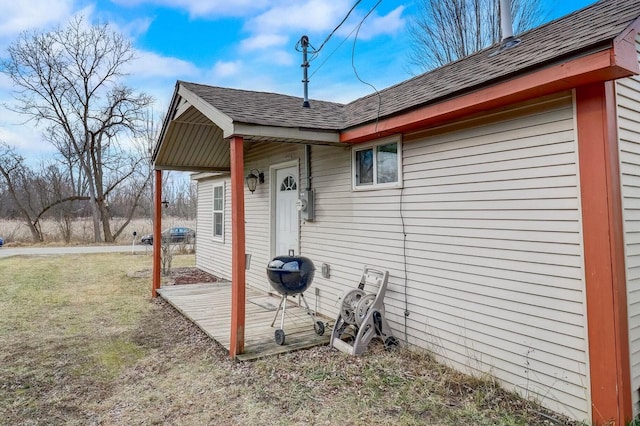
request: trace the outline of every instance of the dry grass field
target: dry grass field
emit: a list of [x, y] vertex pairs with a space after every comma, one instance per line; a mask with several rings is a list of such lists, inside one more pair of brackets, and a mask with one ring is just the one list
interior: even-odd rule
[[[0, 238], [4, 239], [6, 245], [17, 246], [28, 244], [33, 244], [32, 238], [28, 227], [23, 221], [15, 220], [0, 219]], [[72, 233], [71, 244], [88, 244], [93, 242], [93, 224], [91, 218], [88, 217], [83, 219], [77, 219], [72, 226]], [[152, 221], [150, 217], [147, 219], [133, 219], [115, 242], [120, 244], [131, 243], [133, 231], [136, 231], [138, 238], [143, 235], [152, 233]], [[48, 219], [42, 222], [42, 227], [45, 238], [44, 244], [58, 244], [63, 243], [63, 238], [60, 230], [59, 225], [56, 221]], [[172, 217], [163, 218], [162, 229], [174, 226], [185, 226], [195, 229], [195, 220], [188, 220]], [[124, 223], [124, 219], [115, 218], [112, 222], [112, 231], [114, 231]]]
[[[429, 356], [406, 350], [387, 352], [375, 345], [362, 357], [350, 357], [325, 346], [247, 363], [232, 362], [224, 350], [164, 302], [150, 299], [150, 280], [147, 275], [152, 262], [149, 255], [107, 254], [39, 257], [14, 257], [0, 260], [0, 425], [121, 425], [144, 424], [225, 425], [425, 425], [539, 425], [568, 424], [533, 404], [504, 391], [490, 381], [468, 377], [433, 361]], [[193, 263], [193, 256], [175, 256], [174, 267], [190, 267]]]

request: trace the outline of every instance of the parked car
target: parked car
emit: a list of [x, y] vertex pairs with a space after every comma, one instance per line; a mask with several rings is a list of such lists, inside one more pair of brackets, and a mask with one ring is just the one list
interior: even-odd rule
[[0, 247], [2, 247], [4, 243], [4, 241], [1, 237], [0, 239]]
[[[173, 227], [167, 229], [162, 232], [162, 241], [170, 243], [192, 243], [195, 239], [195, 231], [189, 228], [185, 227]], [[140, 239], [141, 244], [153, 245], [153, 234], [149, 234], [144, 236]]]

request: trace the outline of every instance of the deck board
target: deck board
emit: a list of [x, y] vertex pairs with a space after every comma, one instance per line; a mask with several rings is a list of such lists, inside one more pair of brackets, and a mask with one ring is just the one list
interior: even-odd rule
[[[274, 340], [275, 329], [280, 327], [280, 312], [273, 328], [271, 326], [280, 299], [250, 287], [246, 288], [245, 352], [236, 358], [245, 361], [315, 346], [328, 344], [331, 330], [327, 329], [322, 337], [315, 334], [312, 320], [305, 310], [289, 299], [287, 305], [284, 329], [286, 335], [285, 344], [281, 346], [277, 345]], [[164, 286], [158, 290], [159, 295], [201, 329], [210, 337], [229, 350], [230, 343], [231, 311], [231, 284], [226, 282]], [[323, 318], [322, 321], [326, 324], [327, 320]]]

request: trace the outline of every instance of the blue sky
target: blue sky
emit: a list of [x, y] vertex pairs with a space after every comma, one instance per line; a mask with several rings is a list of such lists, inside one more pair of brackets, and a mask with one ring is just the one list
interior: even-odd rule
[[[284, 93], [302, 97], [301, 54], [293, 48], [302, 35], [307, 34], [312, 45], [318, 47], [349, 10], [356, 0], [157, 0], [0, 0], [0, 57], [6, 56], [6, 49], [22, 31], [49, 29], [66, 22], [74, 15], [81, 14], [90, 22], [106, 22], [132, 40], [137, 59], [129, 68], [129, 85], [152, 95], [156, 99], [155, 108], [160, 115], [165, 111], [177, 79], [221, 86]], [[379, 89], [398, 83], [412, 76], [405, 63], [410, 45], [406, 30], [407, 21], [417, 8], [415, 1], [383, 0], [361, 27], [355, 48], [354, 63], [361, 78]], [[353, 29], [378, 0], [363, 0], [310, 66], [309, 98], [346, 102], [369, 93], [373, 90], [357, 79], [352, 67]], [[45, 157], [51, 153], [34, 126], [21, 124], [20, 117], [0, 105], [0, 140], [15, 146], [28, 157]], [[546, 17], [550, 20], [591, 4], [594, 0], [543, 0]], [[10, 103], [12, 87], [7, 78], [0, 74], [0, 102]]]

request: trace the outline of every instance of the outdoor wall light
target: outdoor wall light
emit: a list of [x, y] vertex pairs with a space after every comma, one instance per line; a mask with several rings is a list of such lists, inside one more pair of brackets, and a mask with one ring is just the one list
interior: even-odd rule
[[246, 177], [245, 179], [249, 190], [252, 194], [254, 192], [258, 183], [263, 184], [264, 182], [264, 173], [256, 169], [252, 169]]
[[169, 204], [169, 202], [165, 197], [165, 199], [161, 201], [161, 203], [164, 208], [168, 208]]

